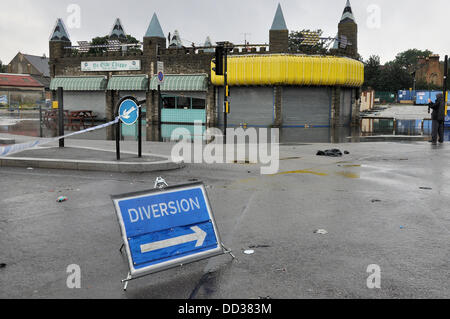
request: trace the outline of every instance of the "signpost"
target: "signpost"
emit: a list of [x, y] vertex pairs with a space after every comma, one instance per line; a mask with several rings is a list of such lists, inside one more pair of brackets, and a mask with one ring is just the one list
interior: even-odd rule
[[161, 87], [164, 83], [165, 76], [164, 73], [164, 62], [161, 62], [160, 59], [159, 51], [159, 47], [158, 46], [157, 67], [158, 87], [158, 129], [161, 140], [162, 142], [162, 136], [161, 129], [162, 123], [161, 125], [162, 115], [162, 104]]
[[146, 103], [146, 101], [142, 101], [138, 102], [133, 96], [128, 96], [121, 99], [118, 104], [116, 108], [117, 109], [116, 113], [120, 120], [116, 125], [116, 154], [117, 160], [120, 160], [120, 129], [121, 123], [131, 126], [138, 122], [138, 158], [142, 157], [142, 116], [141, 105]]
[[234, 258], [233, 254], [222, 245], [205, 187], [202, 183], [189, 184], [115, 196], [112, 197], [128, 258], [129, 272], [128, 277], [122, 281], [126, 283], [124, 288], [126, 291], [127, 283], [132, 280], [179, 266], [228, 253]]
[[[57, 90], [57, 96], [58, 116], [58, 132], [59, 136], [64, 136], [64, 101], [63, 103], [64, 97], [64, 91], [62, 87], [58, 87]], [[64, 149], [65, 145], [65, 140], [60, 138], [59, 143], [59, 147]]]

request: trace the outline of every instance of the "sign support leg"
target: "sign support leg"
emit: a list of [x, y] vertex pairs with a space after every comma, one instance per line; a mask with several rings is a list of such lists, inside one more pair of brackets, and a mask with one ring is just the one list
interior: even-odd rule
[[128, 286], [129, 281], [132, 280], [132, 277], [130, 273], [128, 273], [128, 275], [126, 279], [122, 280], [122, 283], [124, 283], [124, 291], [126, 291]]
[[237, 258], [235, 256], [230, 249], [226, 247], [222, 242], [221, 244], [224, 249], [225, 249], [224, 253], [227, 254], [229, 254], [233, 259], [233, 260]]

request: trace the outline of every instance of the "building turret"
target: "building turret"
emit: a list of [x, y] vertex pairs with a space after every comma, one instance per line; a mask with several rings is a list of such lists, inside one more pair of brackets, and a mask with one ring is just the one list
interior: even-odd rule
[[178, 30], [175, 30], [171, 40], [169, 44], [169, 48], [182, 48], [183, 46], [180, 35]]
[[270, 52], [275, 53], [281, 53], [288, 52], [289, 44], [289, 33], [280, 4], [279, 3], [270, 32], [270, 38], [269, 42], [270, 48]]
[[347, 1], [345, 8], [338, 27], [338, 37], [342, 42], [343, 38], [347, 40], [347, 45], [345, 47], [345, 40], [340, 44], [344, 45], [345, 49], [341, 47], [340, 52], [344, 55], [353, 58], [358, 58], [358, 26], [352, 11], [351, 5], [349, 0]]
[[73, 46], [72, 45], [69, 35], [66, 29], [62, 19], [57, 19], [56, 23], [50, 38], [49, 45], [50, 61], [49, 59], [50, 71], [50, 75], [54, 78], [56, 71], [54, 67], [59, 58], [63, 58], [66, 53], [71, 51], [65, 48]]
[[112, 40], [116, 40], [123, 41], [127, 39], [127, 37], [121, 22], [119, 18], [117, 18], [115, 22], [109, 35], [109, 39]]
[[156, 58], [158, 46], [161, 50], [166, 48], [166, 39], [163, 31], [157, 16], [155, 12], [144, 37], [144, 53], [152, 57]]

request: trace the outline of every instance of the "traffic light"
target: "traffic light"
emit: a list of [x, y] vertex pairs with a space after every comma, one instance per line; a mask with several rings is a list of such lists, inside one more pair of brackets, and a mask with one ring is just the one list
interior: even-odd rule
[[216, 49], [215, 56], [216, 56], [214, 60], [213, 58], [213, 62], [215, 65], [215, 67], [213, 67], [214, 72], [215, 70], [216, 75], [224, 75], [224, 55], [225, 51], [223, 46], [217, 46]]

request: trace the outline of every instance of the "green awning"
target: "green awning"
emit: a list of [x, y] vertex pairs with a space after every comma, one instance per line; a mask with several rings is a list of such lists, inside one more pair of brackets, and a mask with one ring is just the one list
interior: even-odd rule
[[[208, 79], [207, 75], [201, 74], [203, 75], [165, 75], [164, 82], [161, 86], [161, 91], [208, 91]], [[157, 76], [154, 76], [151, 81], [150, 86], [150, 90], [157, 90], [158, 86], [158, 80]]]
[[115, 76], [111, 77], [108, 83], [107, 89], [110, 90], [134, 91], [148, 91], [148, 77], [145, 75], [140, 75], [136, 76]]
[[56, 77], [51, 80], [50, 87], [51, 90], [56, 90], [60, 87], [67, 91], [102, 91], [106, 90], [107, 84], [107, 78], [103, 76], [98, 76], [96, 77]]

